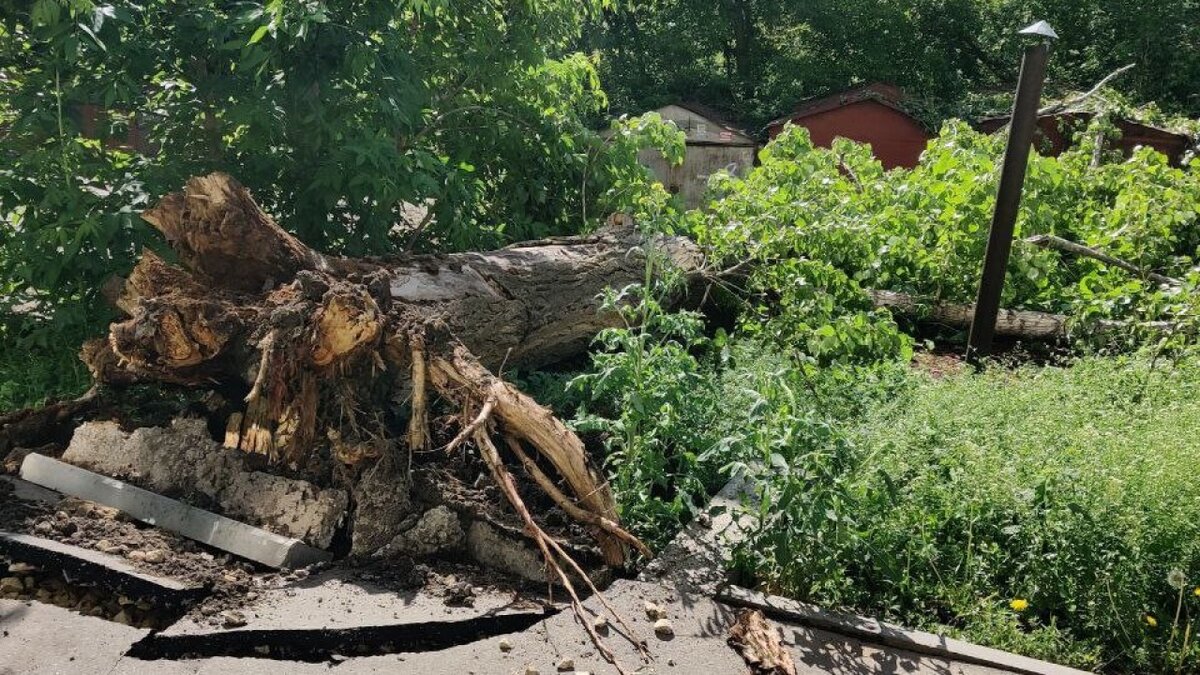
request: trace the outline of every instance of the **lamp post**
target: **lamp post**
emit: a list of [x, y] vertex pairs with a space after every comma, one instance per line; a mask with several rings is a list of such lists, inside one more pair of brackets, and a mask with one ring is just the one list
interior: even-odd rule
[[1014, 104], [1010, 118], [1010, 130], [1003, 162], [994, 213], [990, 228], [981, 278], [968, 340], [967, 361], [976, 363], [990, 352], [1001, 299], [1001, 295], [1032, 142], [1037, 123], [1037, 113], [1043, 87], [1051, 42], [1058, 37], [1052, 27], [1043, 20], [1024, 28], [1018, 33], [1037, 38], [1025, 48]]

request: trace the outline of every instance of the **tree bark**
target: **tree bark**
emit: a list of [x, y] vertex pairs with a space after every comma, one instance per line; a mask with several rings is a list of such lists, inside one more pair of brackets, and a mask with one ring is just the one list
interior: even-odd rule
[[[503, 368], [542, 366], [583, 352], [599, 330], [616, 324], [617, 316], [600, 312], [602, 290], [643, 281], [647, 254], [665, 257], [685, 272], [698, 273], [703, 261], [698, 248], [685, 238], [643, 238], [631, 228], [612, 228], [590, 236], [529, 242], [493, 252], [350, 259], [325, 256], [310, 250], [261, 211], [247, 191], [229, 176], [219, 173], [191, 179], [183, 192], [167, 196], [143, 216], [166, 236], [182, 265], [176, 266], [147, 250], [130, 275], [116, 303], [129, 317], [111, 326], [107, 339], [86, 344], [83, 355], [98, 382], [123, 384], [137, 379], [245, 390], [244, 406], [227, 419], [226, 444], [297, 468], [310, 467], [318, 446], [328, 446], [331, 456], [351, 468], [380, 456], [390, 444], [428, 445], [426, 387], [458, 405], [465, 421], [462, 439], [495, 432], [541, 460], [564, 481], [611, 564], [623, 562], [628, 534], [618, 530], [614, 499], [574, 433], [547, 410], [496, 375]], [[382, 411], [407, 406], [408, 429], [390, 429]]]

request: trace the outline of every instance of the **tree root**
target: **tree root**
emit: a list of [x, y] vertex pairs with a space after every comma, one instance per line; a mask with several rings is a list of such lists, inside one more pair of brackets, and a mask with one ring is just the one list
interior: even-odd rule
[[568, 498], [536, 464], [523, 449], [519, 441], [510, 437], [504, 437], [511, 451], [516, 455], [529, 475], [555, 503], [574, 519], [600, 528], [620, 538], [648, 558], [653, 556], [652, 551], [639, 539], [613, 521], [581, 508]]
[[[549, 411], [508, 383], [494, 376], [460, 343], [442, 327], [434, 325], [428, 328], [425, 344], [440, 346], [430, 352], [428, 368], [431, 383], [440, 394], [457, 402], [462, 410], [471, 409], [473, 400], [481, 402], [480, 414], [467, 426], [476, 435], [488, 419], [499, 422], [506, 436], [525, 441], [550, 463], [565, 481], [578, 500], [579, 508], [614, 523], [617, 519], [615, 502], [606, 482], [589, 466], [582, 441]], [[592, 521], [591, 526], [606, 563], [616, 566], [625, 564], [626, 552], [623, 537]]]
[[560, 564], [559, 559], [568, 564], [579, 577], [585, 581], [594, 594], [613, 617], [628, 633], [621, 633], [634, 645], [648, 662], [650, 658], [644, 641], [636, 639], [633, 632], [621, 616], [608, 602], [570, 555], [536, 523], [519, 494], [511, 474], [504, 465], [499, 453], [485, 429], [477, 427], [473, 434], [478, 449], [494, 480], [523, 521], [526, 534], [537, 544], [543, 555], [547, 569], [556, 575], [570, 597], [574, 614], [586, 631], [598, 652], [623, 675], [628, 673], [595, 629], [569, 576]]

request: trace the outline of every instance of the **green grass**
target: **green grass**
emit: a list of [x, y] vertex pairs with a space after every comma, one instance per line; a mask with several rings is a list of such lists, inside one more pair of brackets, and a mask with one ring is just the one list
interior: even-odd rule
[[[877, 407], [818, 445], [788, 450], [788, 471], [762, 477], [774, 507], [741, 559], [769, 588], [808, 599], [849, 607], [1029, 655], [1112, 672], [1198, 672], [1200, 655], [1192, 644], [1183, 651], [1184, 631], [1200, 613], [1200, 434], [1200, 359], [1160, 364], [1151, 372], [1145, 360], [1083, 359], [1070, 368], [1029, 367], [936, 379], [915, 373], [890, 401]], [[1171, 569], [1183, 572], [1182, 591], [1167, 583]], [[1017, 598], [1029, 604], [1022, 612], [1010, 606]]]

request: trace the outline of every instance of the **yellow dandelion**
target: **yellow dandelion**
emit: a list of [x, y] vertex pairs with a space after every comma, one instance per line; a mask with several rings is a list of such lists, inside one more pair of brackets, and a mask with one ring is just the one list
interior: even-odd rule
[[1194, 596], [1200, 597], [1200, 587], [1196, 587], [1193, 592]]
[[1011, 609], [1017, 612], [1021, 612], [1025, 610], [1029, 607], [1029, 603], [1026, 599], [1020, 598], [1015, 598], [1010, 601], [1009, 605]]
[[1144, 619], [1147, 625], [1151, 628], [1157, 627], [1157, 621], [1155, 617], [1149, 613], [1144, 614]]

